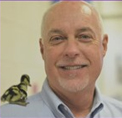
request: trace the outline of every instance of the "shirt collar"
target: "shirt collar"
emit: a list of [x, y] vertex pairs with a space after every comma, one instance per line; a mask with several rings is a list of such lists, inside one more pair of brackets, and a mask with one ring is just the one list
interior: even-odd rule
[[48, 83], [47, 79], [46, 79], [43, 86], [42, 91], [42, 97], [44, 101], [47, 105], [52, 111], [54, 115], [56, 118], [60, 118], [65, 117], [63, 113], [60, 111], [60, 107], [58, 106], [63, 106], [61, 105], [66, 106], [55, 94], [51, 89], [48, 84]]
[[104, 106], [101, 94], [99, 89], [96, 85], [95, 92], [94, 99], [92, 107], [90, 114], [91, 117], [93, 117], [97, 114], [102, 110]]
[[[52, 111], [55, 117], [59, 118], [60, 117], [64, 117], [67, 115], [63, 112], [65, 111], [69, 114], [70, 118], [73, 118], [74, 116], [68, 107], [59, 99], [51, 89], [48, 84], [48, 83], [47, 79], [46, 79], [43, 86], [42, 91], [42, 97], [44, 101], [47, 105]], [[94, 117], [98, 112], [102, 110], [103, 106], [102, 98], [101, 97], [98, 87], [96, 87], [95, 91], [95, 95], [93, 105], [91, 111], [88, 116], [88, 117], [92, 117], [90, 116]]]

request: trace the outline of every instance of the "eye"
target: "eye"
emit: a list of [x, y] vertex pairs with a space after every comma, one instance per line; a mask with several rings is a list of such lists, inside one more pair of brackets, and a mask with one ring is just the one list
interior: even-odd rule
[[66, 37], [60, 36], [52, 36], [50, 39], [50, 43], [54, 45], [60, 44], [62, 42], [66, 39]]
[[86, 42], [88, 42], [92, 40], [92, 36], [87, 34], [82, 34], [77, 36], [78, 40]]

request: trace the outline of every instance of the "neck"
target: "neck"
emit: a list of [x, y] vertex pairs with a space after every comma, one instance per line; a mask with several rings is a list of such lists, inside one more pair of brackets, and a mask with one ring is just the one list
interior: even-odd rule
[[88, 116], [86, 115], [90, 112], [93, 101], [94, 93], [94, 87], [90, 87], [87, 89], [85, 89], [81, 91], [77, 92], [69, 92], [65, 90], [65, 93], [63, 89], [63, 92], [56, 92], [56, 93], [61, 100], [68, 106], [76, 118], [77, 117], [83, 117]]

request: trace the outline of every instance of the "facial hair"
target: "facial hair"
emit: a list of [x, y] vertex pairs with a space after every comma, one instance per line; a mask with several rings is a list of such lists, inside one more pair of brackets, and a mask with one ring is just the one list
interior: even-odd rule
[[76, 78], [75, 75], [69, 75], [69, 78], [68, 79], [58, 78], [59, 85], [64, 89], [67, 91], [72, 92], [79, 92], [83, 90], [83, 88], [84, 90], [87, 85], [88, 85], [89, 81], [89, 76], [85, 76], [84, 78]]

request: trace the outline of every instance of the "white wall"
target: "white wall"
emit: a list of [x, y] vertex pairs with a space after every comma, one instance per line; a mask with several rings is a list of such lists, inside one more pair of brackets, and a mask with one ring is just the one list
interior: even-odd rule
[[18, 84], [20, 80], [21, 75], [27, 73], [25, 74], [29, 74], [31, 78], [31, 82], [33, 86], [33, 88], [29, 88], [30, 95], [40, 90], [44, 79], [46, 78], [44, 70], [43, 61], [41, 57], [39, 46], [40, 30], [41, 20], [45, 10], [49, 7], [51, 3], [47, 1], [47, 2], [42, 1], [44, 2], [1, 2], [1, 93], [2, 93], [10, 86], [14, 84]]
[[100, 79], [99, 86], [100, 86], [103, 93], [105, 94], [116, 98], [122, 100], [122, 0], [121, 2], [103, 1], [105, 2], [101, 1], [103, 2], [95, 2], [93, 3], [101, 14], [103, 18], [104, 28], [106, 33], [108, 34], [109, 38], [108, 49], [107, 54], [105, 58], [104, 63], [102, 74], [101, 73], [102, 77]]

